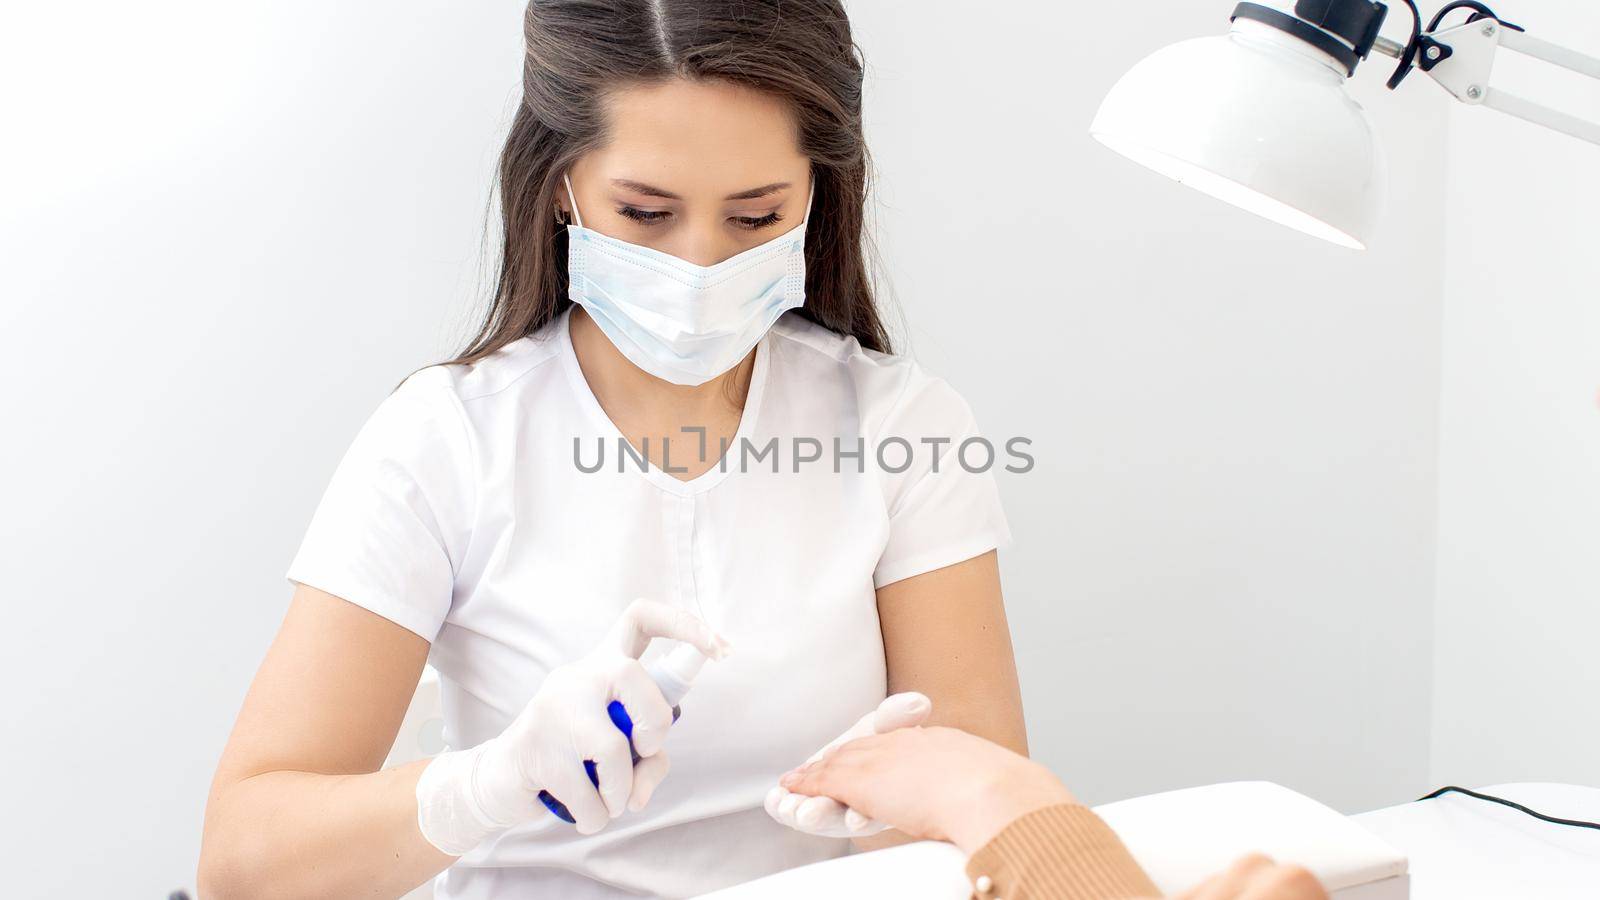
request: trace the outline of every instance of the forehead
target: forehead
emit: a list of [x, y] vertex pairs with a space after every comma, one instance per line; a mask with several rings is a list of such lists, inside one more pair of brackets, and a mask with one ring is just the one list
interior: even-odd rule
[[693, 81], [677, 79], [662, 83], [630, 86], [611, 91], [605, 103], [609, 142], [588, 155], [601, 178], [624, 177], [679, 191], [732, 191], [787, 178], [803, 177], [807, 162], [798, 145], [796, 124], [787, 103], [770, 94], [715, 79]]

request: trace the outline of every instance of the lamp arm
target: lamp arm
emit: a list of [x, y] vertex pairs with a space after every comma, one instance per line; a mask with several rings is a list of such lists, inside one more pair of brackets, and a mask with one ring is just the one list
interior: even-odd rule
[[[1493, 87], [1489, 84], [1495, 53], [1501, 47], [1600, 80], [1600, 59], [1539, 39], [1490, 18], [1483, 18], [1426, 35], [1426, 47], [1417, 64], [1458, 100], [1471, 105], [1480, 105], [1600, 145], [1600, 123], [1563, 112]], [[1381, 42], [1373, 48], [1387, 54], [1392, 50]]]
[[1380, 36], [1375, 41], [1372, 48], [1373, 52], [1396, 59], [1403, 59], [1406, 45], [1388, 38]]

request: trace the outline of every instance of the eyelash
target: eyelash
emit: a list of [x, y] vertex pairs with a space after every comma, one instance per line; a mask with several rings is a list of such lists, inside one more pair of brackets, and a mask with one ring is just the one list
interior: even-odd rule
[[[672, 214], [666, 211], [647, 211], [628, 206], [622, 206], [617, 209], [618, 214], [646, 225], [657, 224]], [[748, 230], [756, 230], [767, 227], [782, 221], [783, 216], [775, 211], [761, 217], [733, 217], [736, 226]]]

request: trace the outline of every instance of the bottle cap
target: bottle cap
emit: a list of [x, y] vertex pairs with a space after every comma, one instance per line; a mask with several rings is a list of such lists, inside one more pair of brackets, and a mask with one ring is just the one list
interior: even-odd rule
[[661, 690], [669, 706], [678, 706], [708, 659], [693, 645], [682, 643], [646, 666], [648, 672]]

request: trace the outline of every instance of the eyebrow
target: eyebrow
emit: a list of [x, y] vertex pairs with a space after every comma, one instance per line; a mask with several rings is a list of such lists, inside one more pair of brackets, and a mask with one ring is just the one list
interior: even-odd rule
[[[645, 195], [678, 201], [683, 198], [668, 191], [640, 182], [621, 178], [612, 180], [613, 185]], [[776, 182], [728, 195], [725, 200], [743, 200], [763, 197], [792, 186], [790, 182]]]

